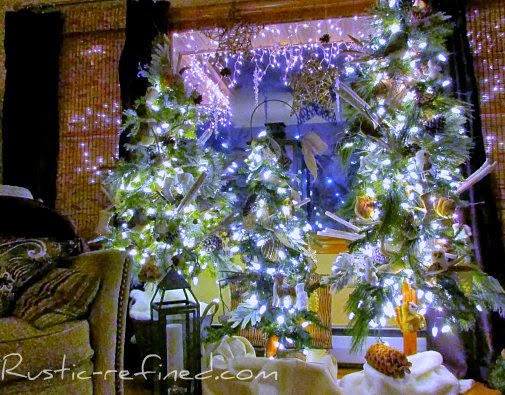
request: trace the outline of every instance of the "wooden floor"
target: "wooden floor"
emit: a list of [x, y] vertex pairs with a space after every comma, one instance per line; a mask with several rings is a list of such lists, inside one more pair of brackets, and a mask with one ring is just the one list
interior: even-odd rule
[[[145, 386], [143, 382], [138, 382], [134, 381], [125, 381], [125, 395], [150, 395], [151, 391]], [[464, 395], [500, 395], [500, 391], [493, 390], [486, 388], [483, 384], [478, 383], [468, 392]], [[353, 369], [343, 369], [339, 368], [338, 373], [338, 378], [341, 378], [347, 374], [357, 371]]]

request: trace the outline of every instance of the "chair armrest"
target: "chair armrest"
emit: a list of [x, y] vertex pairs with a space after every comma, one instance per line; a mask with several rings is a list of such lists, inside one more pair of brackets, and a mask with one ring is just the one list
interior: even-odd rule
[[74, 258], [72, 262], [72, 268], [100, 278], [100, 288], [91, 308], [89, 317], [90, 331], [90, 341], [95, 353], [94, 358], [94, 371], [104, 372], [115, 370], [115, 374], [109, 373], [105, 380], [103, 375], [94, 375], [93, 380], [94, 394], [123, 394], [123, 380], [118, 379], [118, 373], [124, 369], [124, 354], [125, 330], [128, 300], [131, 277], [131, 261], [129, 256], [122, 252], [114, 250], [102, 250], [82, 254]]

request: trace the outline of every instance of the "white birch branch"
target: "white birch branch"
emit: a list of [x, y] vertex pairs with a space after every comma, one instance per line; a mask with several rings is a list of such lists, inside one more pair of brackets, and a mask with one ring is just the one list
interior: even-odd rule
[[318, 231], [316, 235], [321, 236], [331, 237], [339, 239], [343, 239], [351, 241], [355, 241], [360, 239], [364, 237], [365, 236], [355, 233], [341, 231], [329, 228], [326, 229], [322, 231]]
[[325, 214], [326, 215], [330, 218], [343, 225], [352, 230], [356, 232], [360, 232], [360, 228], [354, 225], [340, 217], [328, 211], [326, 211]]
[[456, 191], [456, 195], [459, 195], [465, 192], [476, 184], [493, 171], [497, 167], [497, 162], [492, 163], [494, 164], [489, 164], [489, 160], [485, 160], [487, 161], [475, 172], [471, 175], [464, 181], [460, 184]]
[[191, 188], [187, 194], [182, 200], [177, 208], [176, 212], [179, 213], [195, 196], [198, 191], [202, 185], [207, 176], [207, 172], [203, 172], [198, 178]]

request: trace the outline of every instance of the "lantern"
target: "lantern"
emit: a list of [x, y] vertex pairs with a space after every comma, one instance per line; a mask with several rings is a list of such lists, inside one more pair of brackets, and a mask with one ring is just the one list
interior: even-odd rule
[[201, 381], [194, 378], [201, 370], [200, 321], [200, 308], [199, 303], [188, 283], [180, 273], [171, 269], [159, 283], [151, 302], [151, 318], [153, 322], [155, 351], [160, 358], [153, 389], [158, 389], [160, 394], [201, 394]]

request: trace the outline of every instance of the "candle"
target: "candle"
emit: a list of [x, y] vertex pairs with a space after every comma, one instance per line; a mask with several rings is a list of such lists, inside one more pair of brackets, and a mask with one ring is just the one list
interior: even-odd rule
[[179, 374], [183, 369], [183, 353], [182, 346], [183, 342], [182, 329], [182, 324], [167, 324], [166, 328], [167, 352], [167, 374], [175, 370]]

